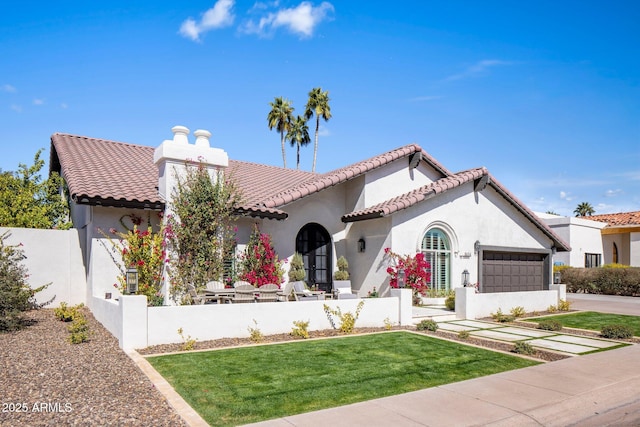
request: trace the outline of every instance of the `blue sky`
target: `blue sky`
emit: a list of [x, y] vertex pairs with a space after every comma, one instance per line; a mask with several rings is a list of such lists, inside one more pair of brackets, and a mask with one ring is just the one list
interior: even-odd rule
[[[321, 125], [317, 169], [322, 173], [415, 141], [453, 172], [483, 165], [502, 183], [533, 210], [571, 215], [579, 202], [590, 202], [598, 213], [640, 210], [640, 3], [636, 1], [327, 1], [134, 1], [10, 2], [0, 17], [0, 120], [2, 128], [0, 170], [16, 170], [19, 163], [31, 164], [38, 148], [48, 160], [50, 134], [62, 132], [153, 146], [172, 136], [170, 128], [178, 124], [212, 131], [212, 145], [225, 149], [231, 158], [282, 166], [279, 135], [267, 127], [268, 104], [277, 96], [287, 97], [301, 115], [310, 89], [317, 86], [329, 91], [333, 119]], [[312, 146], [302, 150], [302, 169], [311, 170]], [[288, 166], [295, 166], [295, 149], [288, 148]]]

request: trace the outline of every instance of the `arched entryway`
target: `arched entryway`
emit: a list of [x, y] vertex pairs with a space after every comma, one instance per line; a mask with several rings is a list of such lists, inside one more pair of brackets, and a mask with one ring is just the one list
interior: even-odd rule
[[306, 281], [309, 286], [317, 285], [319, 290], [323, 290], [326, 292], [331, 292], [332, 284], [332, 264], [331, 241], [330, 235], [325, 228], [316, 223], [310, 223], [302, 227], [298, 233], [296, 239], [296, 251], [302, 255], [306, 272]]

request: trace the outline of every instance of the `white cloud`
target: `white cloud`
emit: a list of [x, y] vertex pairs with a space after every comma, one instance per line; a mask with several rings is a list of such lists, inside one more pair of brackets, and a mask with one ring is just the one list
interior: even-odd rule
[[575, 199], [575, 197], [571, 196], [570, 193], [564, 191], [560, 191], [560, 195], [559, 195], [562, 200], [571, 201]]
[[10, 93], [14, 93], [17, 92], [17, 89], [13, 86], [9, 84], [5, 84], [1, 86], [0, 85], [0, 90], [6, 92]]
[[42, 99], [34, 99], [33, 101], [33, 105], [37, 105], [39, 106], [44, 104], [44, 100]]
[[329, 18], [329, 14], [335, 10], [333, 5], [328, 2], [322, 2], [318, 7], [314, 6], [309, 2], [303, 1], [297, 7], [281, 9], [275, 12], [268, 13], [257, 22], [250, 20], [242, 26], [241, 31], [251, 34], [256, 34], [260, 36], [268, 36], [279, 27], [283, 27], [293, 33], [305, 38], [311, 37], [318, 24]]
[[451, 75], [445, 78], [444, 81], [452, 81], [459, 80], [472, 77], [481, 74], [490, 69], [500, 66], [506, 66], [516, 64], [512, 61], [497, 60], [493, 59], [486, 59], [477, 62], [469, 67], [465, 70], [463, 72]]
[[623, 193], [623, 190], [619, 189], [611, 190], [612, 189], [605, 191], [605, 197], [614, 197], [618, 195]]
[[20, 113], [23, 111], [22, 106], [21, 106], [17, 104], [13, 104], [9, 107], [14, 111]]
[[200, 41], [200, 35], [214, 29], [227, 27], [233, 24], [235, 17], [232, 10], [236, 0], [218, 0], [213, 7], [204, 12], [199, 22], [191, 18], [186, 19], [181, 26], [179, 32], [182, 36], [192, 39], [194, 41]]

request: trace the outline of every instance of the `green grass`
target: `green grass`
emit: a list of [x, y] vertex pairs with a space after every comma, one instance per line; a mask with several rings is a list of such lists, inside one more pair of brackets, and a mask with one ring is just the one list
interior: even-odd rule
[[157, 371], [166, 378], [181, 396], [211, 425], [238, 425], [357, 402], [416, 390], [534, 365], [539, 362], [406, 332], [394, 332], [314, 341], [310, 341], [151, 357], [147, 358]]
[[584, 329], [597, 331], [601, 330], [603, 326], [611, 324], [622, 324], [631, 327], [635, 336], [640, 336], [640, 317], [638, 316], [603, 313], [588, 311], [590, 312], [580, 312], [568, 314], [540, 317], [533, 319], [528, 319], [528, 321], [539, 322], [543, 320], [552, 319], [558, 320], [565, 327]]

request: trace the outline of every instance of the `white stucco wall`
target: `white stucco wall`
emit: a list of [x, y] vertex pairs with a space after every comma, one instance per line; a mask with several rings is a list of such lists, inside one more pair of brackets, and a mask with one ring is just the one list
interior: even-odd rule
[[611, 262], [611, 253], [605, 253], [601, 230], [606, 227], [605, 223], [574, 217], [565, 217], [556, 215], [536, 213], [555, 232], [564, 240], [569, 243], [572, 249], [570, 252], [558, 252], [554, 257], [554, 262], [561, 262], [565, 265], [576, 267], [585, 267], [585, 253], [601, 254], [603, 264]]
[[409, 169], [409, 158], [404, 158], [380, 168], [375, 169], [369, 172], [365, 176], [365, 183], [366, 187], [365, 196], [365, 206], [369, 207], [385, 201], [400, 194], [408, 192], [412, 190], [431, 183], [435, 180], [442, 177], [431, 168], [422, 163], [416, 169]]
[[34, 296], [39, 304], [55, 298], [48, 308], [58, 307], [61, 301], [73, 305], [86, 302], [86, 286], [85, 271], [82, 259], [77, 230], [54, 230], [15, 228], [0, 228], [0, 235], [8, 231], [10, 234], [5, 241], [8, 245], [15, 245], [22, 244], [21, 248], [26, 257], [22, 264], [27, 268], [29, 276], [27, 280], [30, 287], [36, 288], [51, 282], [47, 288]]

